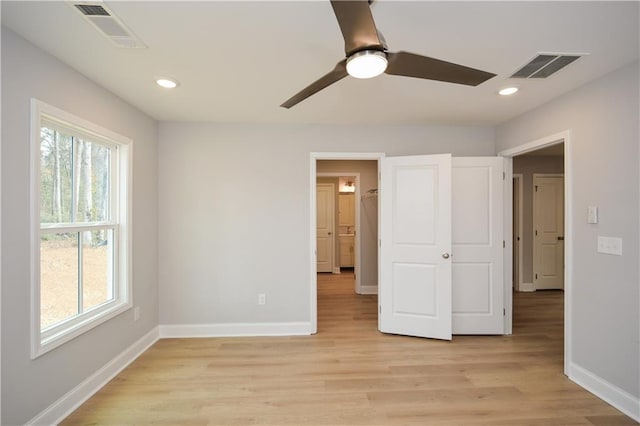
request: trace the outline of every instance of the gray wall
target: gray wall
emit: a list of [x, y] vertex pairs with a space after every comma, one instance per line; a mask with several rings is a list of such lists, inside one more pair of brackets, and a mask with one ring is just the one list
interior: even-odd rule
[[513, 174], [518, 173], [523, 175], [523, 188], [522, 195], [523, 199], [522, 226], [523, 233], [521, 236], [523, 256], [522, 255], [523, 262], [522, 275], [523, 283], [533, 283], [533, 174], [538, 173], [564, 173], [564, 157], [542, 156], [520, 156], [513, 159]]
[[[156, 326], [158, 321], [157, 258], [157, 126], [155, 121], [3, 27], [2, 32], [2, 233], [2, 424], [23, 424], [38, 414]], [[30, 221], [29, 185], [30, 161], [30, 100], [31, 96], [133, 139], [133, 303], [141, 308], [141, 319], [136, 323], [130, 310], [34, 360], [30, 360]]]
[[[355, 200], [360, 206], [361, 272], [361, 286], [377, 286], [377, 268], [378, 264], [377, 255], [378, 221], [377, 202], [377, 198], [370, 198], [363, 200]], [[350, 161], [346, 160], [336, 161], [323, 160], [317, 162], [317, 172], [327, 172], [349, 174], [346, 172], [356, 173], [360, 173], [360, 195], [365, 194], [368, 190], [377, 188], [377, 184], [378, 166], [377, 161]]]
[[[493, 129], [482, 127], [422, 127], [232, 125], [181, 123], [160, 123], [159, 186], [160, 237], [159, 242], [160, 324], [199, 324], [293, 322], [306, 322], [310, 320], [309, 235], [309, 168], [311, 152], [385, 152], [390, 155], [441, 153], [450, 152], [456, 155], [491, 155], [495, 154]], [[266, 293], [267, 305], [257, 306], [257, 293]]]
[[[639, 249], [639, 133], [638, 129], [639, 105], [638, 63], [636, 62], [565, 95], [533, 111], [499, 126], [496, 131], [496, 146], [498, 151], [517, 146], [571, 128], [573, 145], [570, 159], [573, 169], [572, 199], [565, 202], [573, 205], [573, 274], [572, 317], [573, 331], [570, 339], [573, 349], [573, 356], [570, 362], [587, 370], [636, 397], [640, 396], [639, 360]], [[623, 238], [623, 255], [618, 257], [596, 253], [597, 235]], [[599, 205], [600, 224], [586, 224], [587, 209], [590, 205]]]

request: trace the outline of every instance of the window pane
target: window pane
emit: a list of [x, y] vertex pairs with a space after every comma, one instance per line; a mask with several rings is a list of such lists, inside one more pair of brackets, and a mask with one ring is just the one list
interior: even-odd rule
[[113, 285], [112, 280], [113, 272], [113, 231], [104, 229], [91, 232], [83, 232], [83, 270], [83, 311], [86, 311], [105, 302], [113, 299]]
[[78, 233], [54, 233], [41, 235], [40, 260], [41, 330], [78, 314]]
[[40, 173], [41, 177], [40, 188], [40, 217], [41, 223], [58, 223], [71, 221], [73, 154], [72, 137], [42, 126], [41, 130], [40, 159]]
[[85, 140], [77, 139], [76, 143], [78, 167], [77, 168], [77, 185], [78, 191], [76, 205], [77, 203], [76, 217], [78, 222], [82, 222], [105, 221], [110, 219], [108, 214], [109, 210], [109, 178], [110, 156], [110, 148], [106, 146]]

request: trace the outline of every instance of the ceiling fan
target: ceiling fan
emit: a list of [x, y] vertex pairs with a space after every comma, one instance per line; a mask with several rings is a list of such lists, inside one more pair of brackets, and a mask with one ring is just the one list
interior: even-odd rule
[[374, 77], [382, 73], [476, 86], [495, 76], [495, 74], [440, 60], [403, 51], [395, 53], [388, 51], [386, 43], [382, 35], [378, 32], [367, 0], [330, 0], [345, 42], [345, 48], [346, 58], [336, 64], [334, 69], [284, 102], [281, 106], [288, 109], [321, 90], [349, 75], [359, 78], [367, 78]]

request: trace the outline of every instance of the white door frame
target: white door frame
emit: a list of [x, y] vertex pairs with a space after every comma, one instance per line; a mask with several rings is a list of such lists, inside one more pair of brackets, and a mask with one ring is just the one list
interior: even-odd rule
[[[360, 203], [356, 201], [360, 200], [360, 172], [317, 172], [316, 176], [320, 178], [325, 177], [355, 177], [355, 190], [354, 194], [355, 200], [354, 212], [355, 216], [355, 233], [354, 246], [355, 254], [354, 258], [355, 266], [354, 270], [355, 274], [355, 285], [354, 290], [360, 295], [361, 281], [361, 266], [360, 243]], [[338, 220], [335, 217], [336, 228], [339, 229], [340, 227]], [[336, 232], [337, 240], [339, 243], [339, 232]], [[340, 262], [338, 262], [337, 267], [338, 271], [340, 268]], [[340, 194], [340, 188], [338, 188], [337, 193]]]
[[[516, 201], [518, 208], [518, 234], [521, 240], [517, 241], [518, 247], [518, 275], [513, 286], [516, 291], [522, 291], [521, 286], [523, 281], [522, 277], [523, 257], [522, 248], [523, 250], [523, 242], [522, 238], [523, 232], [523, 173], [513, 173], [513, 179], [518, 181], [513, 183], [518, 187], [518, 198]], [[513, 242], [513, 235], [512, 240]]]
[[[512, 183], [512, 157], [542, 148], [564, 142], [564, 164], [565, 184], [564, 188], [565, 210], [564, 224], [565, 228], [565, 237], [564, 254], [565, 264], [564, 279], [565, 283], [564, 294], [564, 374], [569, 376], [569, 363], [572, 358], [572, 309], [573, 287], [573, 229], [572, 225], [573, 209], [573, 200], [572, 139], [572, 132], [570, 129], [499, 152], [498, 155], [508, 158], [510, 165], [507, 172], [507, 181]], [[505, 285], [506, 292], [505, 297], [505, 314], [506, 328], [510, 335], [512, 328], [513, 315], [512, 306], [512, 290]], [[505, 228], [508, 247], [508, 255], [506, 260], [510, 267], [505, 267], [506, 279], [511, 275], [512, 251], [511, 245], [512, 237], [512, 229]], [[512, 217], [512, 191], [506, 191], [505, 196], [505, 207], [509, 212], [508, 217]]]
[[[317, 173], [316, 162], [319, 160], [374, 160], [378, 162], [378, 175], [379, 177], [380, 160], [385, 157], [384, 153], [333, 152], [311, 152], [309, 168], [310, 172], [309, 176], [310, 218], [309, 226], [310, 234], [309, 260], [310, 264], [309, 286], [310, 316], [310, 330], [311, 334], [317, 333], [317, 275], [316, 252], [316, 193], [315, 189]], [[380, 226], [378, 220], [378, 231]]]

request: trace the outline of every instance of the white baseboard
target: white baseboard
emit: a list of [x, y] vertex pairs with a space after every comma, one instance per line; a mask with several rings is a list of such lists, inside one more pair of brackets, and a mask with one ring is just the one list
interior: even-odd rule
[[340, 274], [341, 272], [340, 267], [334, 267], [333, 270], [333, 272], [331, 273], [336, 274]]
[[378, 286], [376, 285], [361, 285], [358, 292], [356, 293], [363, 295], [371, 295], [378, 294]]
[[58, 424], [103, 387], [112, 379], [136, 359], [145, 351], [159, 339], [159, 330], [156, 326], [155, 328], [110, 361], [99, 370], [85, 380], [73, 389], [64, 395], [42, 412], [25, 424], [27, 425], [53, 425]]
[[634, 396], [603, 379], [589, 371], [573, 363], [569, 364], [569, 378], [576, 383], [601, 399], [605, 401], [636, 421], [640, 423], [640, 398]]
[[518, 291], [523, 292], [532, 292], [536, 291], [536, 290], [533, 283], [521, 283]]
[[205, 324], [169, 325], [159, 325], [159, 331], [160, 338], [213, 337], [229, 337], [252, 336], [276, 336], [299, 335], [311, 335], [311, 322], [287, 322], [285, 323], [239, 323]]

